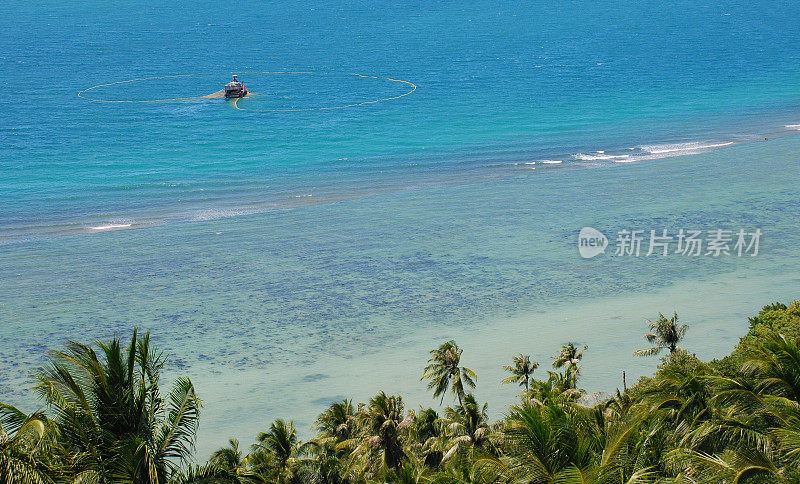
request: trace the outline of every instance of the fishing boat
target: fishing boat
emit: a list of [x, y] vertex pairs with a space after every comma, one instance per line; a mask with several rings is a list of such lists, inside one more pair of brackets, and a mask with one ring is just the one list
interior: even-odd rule
[[237, 75], [233, 74], [233, 80], [225, 85], [224, 89], [224, 93], [226, 98], [241, 98], [247, 95], [248, 91], [244, 84], [238, 80]]

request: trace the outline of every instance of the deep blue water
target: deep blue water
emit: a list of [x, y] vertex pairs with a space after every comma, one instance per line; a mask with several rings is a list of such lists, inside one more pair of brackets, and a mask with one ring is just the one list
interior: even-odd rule
[[[800, 6], [783, 2], [669, 2], [560, 2], [380, 3], [281, 3], [280, 7], [242, 1], [239, 15], [209, 3], [29, 2], [2, 6], [0, 70], [3, 75], [0, 161], [3, 239], [117, 223], [150, 223], [215, 216], [293, 204], [295, 196], [337, 198], [474, 176], [480, 178], [515, 170], [513, 163], [555, 158], [573, 161], [574, 154], [668, 142], [746, 139], [780, 127], [793, 114], [799, 99]], [[78, 98], [75, 93], [92, 85], [152, 76], [189, 75], [193, 77], [112, 86], [93, 92], [107, 99], [150, 99], [204, 95], [219, 89], [231, 72], [310, 70], [311, 75], [242, 75], [251, 88], [263, 97], [242, 102], [250, 106], [331, 106], [397, 95], [406, 86], [342, 77], [351, 72], [409, 80], [420, 89], [398, 100], [343, 110], [283, 113], [239, 112], [222, 100], [121, 104], [92, 103]]]
[[[790, 273], [797, 256], [797, 139], [761, 140], [795, 132], [800, 118], [800, 4], [774, 1], [699, 2], [324, 2], [238, 2], [236, 13], [210, 2], [75, 2], [0, 4], [0, 401], [33, 402], [24, 382], [47, 348], [70, 338], [106, 337], [139, 323], [176, 356], [170, 371], [190, 373], [209, 397], [203, 451], [224, 442], [230, 432], [245, 440], [252, 429], [237, 427], [224, 416], [238, 410], [261, 414], [264, 421], [295, 411], [305, 425], [328, 397], [370, 392], [390, 380], [398, 390], [425, 394], [402, 370], [390, 379], [359, 373], [363, 357], [422, 334], [454, 336], [455, 328], [489, 327], [501, 318], [540, 313], [571, 300], [591, 305], [612, 296], [638, 297], [707, 278]], [[637, 228], [763, 228], [770, 241], [758, 260], [581, 261], [575, 254], [573, 238], [583, 224], [614, 231], [639, 224]], [[725, 311], [691, 307], [709, 328], [696, 342], [710, 356], [721, 355], [743, 329], [712, 318], [737, 316], [754, 303], [737, 292], [710, 284], [673, 293], [720, 300]], [[120, 101], [202, 96], [219, 89], [236, 72], [256, 95], [236, 103], [215, 99], [138, 103], [92, 102], [76, 95], [91, 86], [141, 78], [179, 76], [98, 87], [89, 92], [99, 100]], [[619, 364], [649, 372], [649, 364], [624, 362], [610, 347], [595, 354], [610, 367], [586, 374], [595, 388], [614, 384]], [[406, 369], [422, 365], [430, 341], [414, 340], [392, 361]], [[503, 354], [519, 340], [554, 347], [561, 343], [531, 335], [492, 339], [485, 354]], [[793, 297], [797, 279], [777, 285], [761, 284], [748, 293], [755, 297]], [[401, 98], [343, 109], [267, 112], [257, 110], [325, 108], [397, 97], [410, 87], [384, 78], [411, 81], [418, 89]], [[606, 309], [639, 333], [641, 314]], [[483, 394], [494, 403], [509, 395], [491, 386]], [[588, 319], [564, 328], [587, 334]], [[233, 407], [225, 390], [243, 395]], [[321, 372], [328, 383], [302, 379]]]

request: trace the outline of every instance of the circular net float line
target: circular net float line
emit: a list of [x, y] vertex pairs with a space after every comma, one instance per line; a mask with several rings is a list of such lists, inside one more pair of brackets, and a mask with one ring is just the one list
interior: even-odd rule
[[82, 90], [77, 93], [78, 97], [94, 102], [115, 103], [149, 103], [154, 102], [177, 101], [199, 99], [216, 97], [216, 93], [203, 96], [197, 96], [157, 99], [135, 100], [112, 100], [92, 98], [86, 95], [87, 92], [96, 89], [109, 86], [153, 80], [174, 78], [187, 77], [195, 77], [201, 74], [183, 74], [181, 75], [176, 75], [158, 76], [126, 80], [96, 85]]
[[[116, 103], [146, 103], [193, 100], [225, 97], [223, 90], [202, 96], [197, 96], [139, 100], [112, 100], [92, 98], [86, 95], [89, 91], [103, 87], [152, 80], [187, 77], [194, 77], [213, 74], [181, 74], [177, 75], [156, 76], [119, 81], [97, 85], [78, 91], [78, 97], [93, 102]], [[344, 105], [304, 108], [268, 109], [250, 109], [238, 107], [238, 101], [242, 98], [234, 98], [233, 107], [238, 110], [256, 112], [291, 112], [331, 110], [348, 108], [394, 100], [408, 95], [416, 91], [417, 87], [414, 83], [404, 80], [375, 76], [369, 76], [355, 73], [345, 74], [363, 78], [385, 80], [409, 85], [411, 89], [404, 93], [396, 96]], [[312, 71], [261, 71], [257, 72], [243, 72], [243, 74], [310, 74], [329, 75], [326, 73], [316, 73]]]
[[[403, 83], [408, 85], [412, 88], [404, 93], [396, 96], [361, 102], [342, 105], [322, 107], [300, 108], [268, 109], [250, 109], [239, 107], [238, 103], [241, 98], [234, 99], [233, 104], [234, 108], [241, 111], [262, 112], [290, 112], [317, 111], [342, 109], [383, 102], [398, 99], [411, 94], [417, 89], [416, 85], [409, 81], [384, 77], [374, 76], [370, 76], [354, 73], [348, 74], [350, 75], [368, 79], [374, 79], [385, 80], [398, 83]], [[268, 72], [258, 72], [255, 74], [268, 74]], [[307, 74], [313, 74], [310, 72], [304, 72]], [[298, 73], [303, 75], [303, 72]]]

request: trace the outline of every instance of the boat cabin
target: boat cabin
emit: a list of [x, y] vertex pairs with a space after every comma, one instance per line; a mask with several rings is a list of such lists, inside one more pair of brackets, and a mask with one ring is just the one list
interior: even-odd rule
[[240, 98], [245, 96], [248, 92], [246, 88], [242, 82], [238, 81], [237, 75], [233, 75], [233, 80], [225, 85], [224, 90], [226, 98]]

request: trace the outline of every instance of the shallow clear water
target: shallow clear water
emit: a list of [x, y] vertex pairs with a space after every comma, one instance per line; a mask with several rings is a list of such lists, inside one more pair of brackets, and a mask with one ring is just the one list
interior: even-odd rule
[[[380, 389], [403, 391], [414, 405], [431, 403], [417, 379], [428, 350], [445, 337], [457, 337], [481, 377], [478, 393], [497, 411], [513, 398], [513, 389], [499, 387], [500, 367], [515, 352], [530, 351], [542, 363], [569, 337], [592, 343], [584, 373], [589, 390], [612, 390], [623, 368], [633, 377], [649, 372], [654, 363], [628, 357], [642, 342], [643, 318], [675, 309], [694, 326], [686, 344], [705, 357], [722, 356], [746, 329], [746, 316], [770, 300], [797, 297], [797, 138], [788, 135], [800, 121], [799, 6], [779, 2], [695, 3], [620, 2], [609, 5], [475, 2], [469, 5], [370, 3], [284, 4], [275, 9], [245, 2], [240, 16], [197, 2], [154, 7], [144, 3], [122, 9], [103, 2], [43, 3], [0, 6], [0, 139], [0, 400], [33, 404], [24, 382], [47, 350], [67, 338], [91, 339], [146, 326], [173, 357], [170, 372], [191, 374], [207, 401], [199, 450], [207, 452], [233, 435], [247, 442], [254, 427], [229, 416], [246, 411], [263, 427], [276, 417], [294, 417], [305, 427], [329, 399], [347, 395], [362, 399]], [[579, 258], [575, 249], [577, 231], [588, 224], [611, 236], [621, 229], [762, 229], [765, 235], [758, 258]], [[100, 100], [138, 100], [206, 95], [219, 89], [234, 70], [256, 94], [237, 105], [219, 98], [147, 103], [102, 103], [79, 98], [76, 93], [97, 84], [166, 75], [186, 76], [105, 86], [89, 91]], [[345, 109], [273, 113], [254, 109], [329, 107], [399, 96], [408, 86], [351, 73], [412, 81], [419, 89], [402, 98]]]

